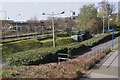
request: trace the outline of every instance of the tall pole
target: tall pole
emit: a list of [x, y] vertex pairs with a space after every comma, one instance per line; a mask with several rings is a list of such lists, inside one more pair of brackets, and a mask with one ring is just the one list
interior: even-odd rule
[[[4, 10], [5, 14], [5, 24], [7, 24], [7, 12], [5, 11]], [[6, 28], [5, 34], [7, 37], [7, 30]], [[5, 25], [5, 27], [6, 27], [6, 26]]]
[[[18, 31], [19, 33], [18, 27], [17, 20], [16, 22], [16, 26], [17, 34], [17, 39], [18, 37]], [[19, 14], [16, 16], [20, 16], [20, 14]]]
[[109, 17], [108, 19], [108, 31], [109, 29]]
[[108, 15], [108, 31], [110, 28], [110, 17]]
[[5, 18], [7, 21], [7, 12], [5, 10]]
[[114, 47], [114, 27], [112, 30], [112, 47]]
[[52, 23], [53, 35], [53, 47], [55, 47], [55, 34], [54, 23], [54, 13], [52, 11]]
[[105, 20], [103, 15], [103, 17], [103, 35], [104, 33], [104, 26]]
[[63, 11], [63, 12], [55, 14], [52, 12], [52, 14], [47, 14], [43, 13], [42, 15], [51, 15], [52, 17], [52, 24], [53, 36], [53, 47], [57, 46], [55, 44], [55, 34], [54, 21], [54, 15], [62, 14], [66, 13]]

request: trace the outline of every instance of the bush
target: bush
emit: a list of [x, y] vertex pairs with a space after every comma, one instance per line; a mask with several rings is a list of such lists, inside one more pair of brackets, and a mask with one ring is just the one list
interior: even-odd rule
[[58, 33], [57, 32], [56, 37], [68, 37], [70, 35], [66, 33]]
[[11, 43], [2, 45], [2, 55], [4, 56], [8, 54], [12, 54], [17, 52], [24, 51], [37, 48], [42, 47], [42, 43], [38, 42], [34, 40], [30, 40], [28, 41], [24, 41], [17, 43]]
[[[18, 52], [26, 51], [27, 50], [40, 48], [45, 47], [52, 47], [53, 46], [53, 42], [51, 38], [50, 42], [49, 40], [42, 42], [43, 41], [38, 41], [34, 39], [30, 39], [32, 40], [27, 40], [18, 42], [14, 42], [2, 44], [4, 45], [2, 47], [3, 59], [7, 58], [7, 56], [9, 56], [11, 54]], [[75, 42], [76, 42], [76, 41], [69, 37], [64, 37], [66, 38], [57, 39], [56, 42], [56, 46], [59, 46], [69, 44]]]
[[54, 37], [51, 35], [45, 35], [47, 36], [37, 37], [37, 40], [42, 41], [40, 40], [52, 39]]
[[66, 31], [68, 35], [71, 35], [72, 27], [68, 26], [67, 26], [66, 27], [65, 26], [63, 30], [65, 33]]
[[[97, 37], [92, 38], [88, 40], [84, 41], [80, 43], [74, 43], [68, 46], [67, 47], [69, 56], [70, 55], [75, 55], [83, 51], [84, 50], [85, 52], [85, 50], [93, 47], [97, 45], [108, 41], [112, 39], [111, 36], [111, 34], [103, 34], [105, 35], [101, 35]], [[116, 32], [118, 33], [115, 33], [115, 37], [116, 37], [120, 36], [120, 32]]]
[[[45, 63], [57, 61], [57, 53], [68, 53], [70, 55], [76, 55], [76, 53], [80, 53], [79, 52], [88, 48], [85, 44], [77, 42], [75, 43], [74, 43], [62, 46], [57, 47], [53, 48], [55, 47], [47, 48], [41, 48], [27, 51], [21, 52], [11, 55], [8, 59], [8, 61], [7, 59], [9, 65], [18, 65], [16, 66], [23, 65], [33, 65], [43, 63]], [[48, 46], [47, 44], [49, 43], [49, 42], [45, 45]], [[51, 44], [52, 46], [52, 41]], [[43, 44], [45, 47], [44, 43]]]
[[[16, 66], [23, 65], [31, 65], [43, 63], [47, 63], [57, 61], [57, 53], [66, 53], [70, 55], [75, 55], [81, 51], [82, 51], [89, 48], [90, 47], [92, 47], [96, 45], [102, 43], [100, 42], [107, 39], [111, 39], [106, 37], [112, 35], [110, 34], [104, 34], [106, 35], [101, 35], [97, 37], [95, 37], [89, 40], [84, 41], [81, 43], [77, 42], [62, 46], [60, 46], [53, 48], [55, 47], [45, 48], [41, 48], [27, 51], [21, 52], [11, 55], [8, 59], [8, 61], [7, 59], [9, 65], [18, 65]], [[119, 33], [116, 33], [116, 35], [117, 37]]]
[[58, 47], [54, 48], [52, 47], [50, 48], [43, 48], [31, 50], [23, 52], [20, 52], [10, 56], [7, 60], [8, 62], [7, 61], [8, 65], [14, 65], [18, 66], [23, 65], [34, 65], [38, 64], [42, 63], [40, 64], [45, 63], [56, 61], [57, 61], [57, 53], [62, 52], [66, 52], [66, 48], [62, 48]]
[[[42, 41], [42, 40], [51, 39], [53, 38], [53, 35], [47, 35], [45, 36], [37, 37], [37, 40]], [[70, 35], [66, 33], [58, 33], [54, 35], [57, 37], [68, 37]]]
[[32, 38], [23, 38], [14, 40], [3, 41], [2, 44], [7, 44], [8, 43], [20, 41], [24, 40], [28, 40]]
[[[68, 44], [75, 42], [78, 42], [74, 40], [70, 37], [66, 37], [62, 38], [63, 37], [59, 37], [55, 39], [55, 43], [57, 43], [54, 45], [59, 46], [60, 46]], [[53, 40], [52, 39], [48, 39], [40, 42], [43, 44], [43, 47], [52, 47], [53, 45]]]
[[69, 44], [67, 47], [69, 56], [70, 55], [76, 55], [82, 51], [89, 48], [86, 46], [84, 45], [86, 44], [77, 43], [73, 43], [73, 44], [69, 46]]
[[67, 38], [63, 38], [56, 40], [56, 46], [60, 46], [73, 43], [76, 42], [78, 41], [76, 41], [70, 37], [65, 37]]

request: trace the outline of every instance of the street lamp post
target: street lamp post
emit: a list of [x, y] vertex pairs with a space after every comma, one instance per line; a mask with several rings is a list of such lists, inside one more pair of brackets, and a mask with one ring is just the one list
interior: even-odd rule
[[53, 47], [55, 47], [55, 34], [54, 21], [54, 13], [52, 11], [52, 23], [53, 35]]
[[105, 25], [104, 27], [105, 20], [105, 16], [103, 16], [103, 35], [104, 33], [104, 29]]
[[55, 47], [55, 34], [54, 21], [54, 15], [64, 14], [65, 12], [63, 10], [63, 12], [55, 14], [54, 13], [53, 11], [52, 14], [47, 14], [43, 13], [42, 15], [50, 15], [52, 18], [52, 24], [53, 36], [53, 47]]
[[108, 31], [110, 28], [110, 21], [113, 20], [109, 17], [112, 15], [109, 15], [108, 18]]
[[[17, 20], [16, 22], [16, 26], [17, 34], [17, 39], [18, 37], [18, 29]], [[20, 14], [16, 15], [19, 16], [20, 16]]]
[[[104, 31], [105, 23], [105, 16], [104, 15], [102, 16], [103, 22], [103, 33], [104, 35]], [[98, 15], [97, 17], [99, 17]]]
[[110, 19], [109, 21], [110, 15], [108, 15], [108, 31], [109, 29], [109, 23]]

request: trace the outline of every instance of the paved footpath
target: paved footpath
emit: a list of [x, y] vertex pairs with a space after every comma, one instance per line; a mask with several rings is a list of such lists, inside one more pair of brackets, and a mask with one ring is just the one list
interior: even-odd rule
[[89, 78], [118, 78], [118, 63], [120, 63], [120, 61], [118, 61], [118, 56], [120, 56], [120, 53], [119, 55], [118, 50], [114, 51], [109, 54], [99, 63], [94, 67], [92, 68], [94, 69], [91, 69], [88, 75]]

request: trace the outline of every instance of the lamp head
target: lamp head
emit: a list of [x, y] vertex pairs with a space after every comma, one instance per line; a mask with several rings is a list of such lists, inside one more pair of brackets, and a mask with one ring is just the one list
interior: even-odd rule
[[110, 21], [112, 20], [111, 18]]
[[44, 15], [45, 15], [45, 13], [41, 14]]
[[64, 14], [66, 12], [62, 11], [61, 14]]

